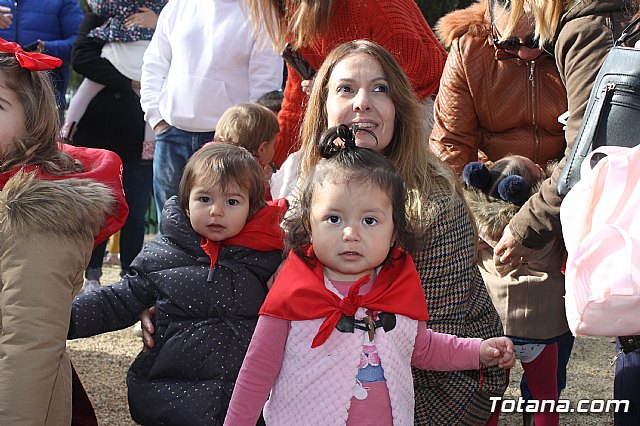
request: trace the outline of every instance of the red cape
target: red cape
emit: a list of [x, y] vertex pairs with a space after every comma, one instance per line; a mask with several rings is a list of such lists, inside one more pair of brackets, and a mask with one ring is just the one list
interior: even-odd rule
[[122, 183], [122, 163], [118, 155], [108, 150], [79, 147], [66, 144], [60, 144], [61, 150], [83, 164], [84, 171], [80, 173], [67, 174], [60, 176], [47, 174], [38, 166], [31, 165], [22, 167], [18, 167], [0, 175], [0, 191], [9, 179], [20, 171], [31, 172], [36, 171], [36, 178], [48, 180], [60, 180], [74, 178], [90, 179], [103, 184], [112, 190], [115, 203], [114, 210], [108, 215], [104, 224], [95, 239], [94, 248], [122, 228], [127, 218], [129, 209], [125, 199]]
[[326, 318], [313, 341], [312, 348], [322, 345], [328, 338], [343, 314], [347, 316], [354, 315], [358, 307], [403, 315], [416, 320], [428, 320], [428, 314], [424, 292], [412, 258], [408, 253], [396, 248], [392, 254], [391, 259], [381, 269], [369, 293], [365, 295], [358, 295], [360, 285], [369, 279], [369, 275], [361, 278], [351, 287], [347, 296], [343, 300], [325, 287], [323, 265], [316, 261], [312, 268], [294, 253], [290, 252], [262, 306], [260, 314], [293, 321]]
[[211, 259], [211, 269], [215, 265], [220, 247], [234, 245], [247, 247], [255, 250], [262, 251], [282, 250], [284, 235], [280, 223], [287, 210], [287, 204], [285, 198], [267, 202], [267, 205], [254, 214], [239, 234], [229, 239], [219, 242], [214, 242], [203, 237], [201, 241], [201, 246]]

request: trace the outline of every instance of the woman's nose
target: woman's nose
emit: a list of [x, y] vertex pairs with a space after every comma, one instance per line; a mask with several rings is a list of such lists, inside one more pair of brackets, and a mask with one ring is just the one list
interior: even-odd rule
[[369, 101], [369, 95], [367, 91], [363, 89], [360, 89], [356, 95], [354, 99], [354, 104], [353, 106], [355, 111], [362, 111], [367, 110], [370, 108]]
[[537, 58], [543, 54], [544, 53], [542, 49], [536, 48], [531, 48], [524, 46], [520, 46], [517, 52], [517, 56], [521, 58], [522, 60], [527, 61], [531, 61]]

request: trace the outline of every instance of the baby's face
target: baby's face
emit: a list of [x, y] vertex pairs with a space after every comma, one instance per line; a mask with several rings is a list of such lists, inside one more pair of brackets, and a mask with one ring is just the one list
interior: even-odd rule
[[224, 192], [220, 184], [212, 187], [194, 186], [189, 194], [189, 207], [187, 213], [193, 228], [198, 234], [212, 241], [222, 241], [233, 237], [240, 233], [247, 221], [250, 208], [250, 201], [248, 191], [241, 188], [236, 183], [230, 183]]
[[325, 267], [325, 273], [329, 279], [344, 281], [354, 281], [367, 274], [371, 274], [385, 260], [394, 241], [393, 207], [389, 195], [376, 185], [372, 184], [367, 187], [356, 185], [352, 187], [345, 183], [335, 183], [328, 179], [316, 186], [311, 206], [310, 223], [314, 252], [318, 259]]

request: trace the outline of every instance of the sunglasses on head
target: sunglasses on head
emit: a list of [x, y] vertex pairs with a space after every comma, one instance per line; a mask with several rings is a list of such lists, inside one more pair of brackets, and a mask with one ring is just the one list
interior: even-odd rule
[[530, 34], [522, 43], [518, 38], [513, 37], [500, 41], [500, 35], [494, 24], [492, 22], [491, 29], [492, 41], [497, 48], [505, 50], [510, 50], [514, 51], [519, 49], [521, 47], [526, 47], [532, 49], [538, 49], [540, 48], [537, 40], [534, 34]]

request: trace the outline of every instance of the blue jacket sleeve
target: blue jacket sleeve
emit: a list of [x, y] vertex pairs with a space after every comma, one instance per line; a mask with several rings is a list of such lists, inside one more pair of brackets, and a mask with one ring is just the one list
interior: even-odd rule
[[72, 46], [76, 38], [76, 34], [79, 26], [83, 19], [84, 14], [77, 0], [64, 0], [58, 12], [58, 20], [60, 23], [60, 39], [45, 41], [45, 53], [59, 58], [66, 62], [70, 60], [71, 54]]

